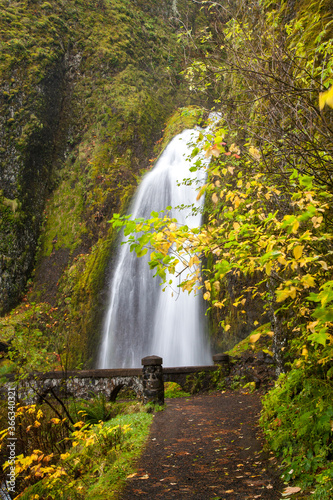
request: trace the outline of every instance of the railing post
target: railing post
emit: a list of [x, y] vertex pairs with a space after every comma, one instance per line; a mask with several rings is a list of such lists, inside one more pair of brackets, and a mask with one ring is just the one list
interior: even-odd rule
[[144, 404], [151, 402], [155, 404], [164, 405], [164, 386], [163, 377], [162, 358], [157, 356], [148, 356], [143, 358], [141, 362], [143, 366], [143, 396]]
[[214, 365], [219, 365], [221, 368], [223, 372], [224, 377], [225, 376], [229, 375], [230, 371], [230, 358], [228, 354], [225, 354], [221, 353], [219, 354], [213, 355], [213, 359]]

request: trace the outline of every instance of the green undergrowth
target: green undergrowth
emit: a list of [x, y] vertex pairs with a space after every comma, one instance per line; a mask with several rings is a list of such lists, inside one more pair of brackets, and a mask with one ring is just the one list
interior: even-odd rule
[[[27, 405], [23, 402], [16, 404], [16, 493], [20, 499], [59, 500], [107, 499], [118, 498], [128, 475], [134, 473], [136, 462], [145, 444], [156, 407], [143, 404], [137, 401], [107, 402], [104, 395], [99, 395], [90, 400], [66, 400], [45, 395], [42, 404]], [[0, 409], [0, 420], [3, 430], [0, 436], [0, 458], [4, 466], [0, 473], [1, 482], [5, 478], [7, 470], [6, 460], [8, 459], [8, 435], [6, 430], [8, 418], [8, 406], [1, 402]]]
[[302, 368], [292, 369], [289, 373], [281, 375], [274, 388], [264, 397], [261, 421], [269, 446], [282, 461], [285, 471], [281, 478], [286, 482], [293, 481], [304, 489], [309, 488], [313, 491], [311, 498], [321, 500], [331, 499], [333, 495], [333, 414], [332, 393], [332, 380], [326, 377], [324, 373], [320, 368], [316, 368], [303, 364]]
[[165, 398], [189, 397], [191, 395], [190, 393], [183, 390], [180, 385], [174, 382], [168, 382], [164, 384]]
[[7, 343], [9, 351], [0, 361], [2, 368], [6, 367], [8, 371], [12, 371], [26, 373], [32, 371], [47, 371], [57, 369], [61, 369], [61, 365], [59, 353], [62, 349], [63, 337], [54, 335], [54, 330], [58, 322], [58, 318], [57, 309], [52, 307], [47, 303], [36, 303], [28, 302], [25, 298], [25, 301], [8, 315], [0, 318], [1, 340]]
[[63, 472], [59, 477], [54, 479], [46, 478], [25, 490], [20, 497], [23, 500], [29, 500], [33, 498], [48, 500], [78, 500], [85, 499], [104, 500], [114, 498], [118, 498], [128, 476], [135, 472], [135, 462], [139, 456], [149, 433], [149, 429], [153, 419], [153, 415], [148, 413], [136, 413], [128, 415], [119, 415], [105, 423], [97, 424], [89, 430], [84, 427], [74, 432], [72, 446], [67, 453], [62, 455], [57, 469]]

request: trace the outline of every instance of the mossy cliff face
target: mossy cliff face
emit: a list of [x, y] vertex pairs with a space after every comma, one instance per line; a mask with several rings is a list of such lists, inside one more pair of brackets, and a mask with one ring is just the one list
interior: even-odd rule
[[54, 333], [62, 337], [72, 366], [93, 358], [94, 349], [87, 346], [87, 338], [95, 348], [104, 302], [103, 289], [114, 238], [107, 222], [114, 212], [122, 212], [127, 205], [142, 174], [153, 164], [154, 144], [160, 137], [164, 123], [176, 107], [187, 102], [186, 89], [179, 74], [183, 68], [183, 51], [176, 39], [181, 25], [178, 17], [183, 16], [193, 31], [203, 20], [198, 6], [186, 1], [141, 2], [100, 0], [94, 1], [69, 0], [44, 2], [36, 0], [16, 2], [0, 1], [1, 49], [0, 64], [1, 80], [0, 93], [1, 121], [0, 144], [0, 312], [6, 312], [16, 305], [26, 290], [27, 279], [32, 276], [34, 285], [28, 299], [37, 303], [48, 302], [57, 310], [58, 318], [54, 322]]

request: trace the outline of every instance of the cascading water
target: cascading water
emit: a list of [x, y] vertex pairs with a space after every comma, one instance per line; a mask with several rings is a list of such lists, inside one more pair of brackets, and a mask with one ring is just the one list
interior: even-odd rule
[[[141, 358], [153, 354], [163, 357], [163, 366], [187, 366], [211, 364], [211, 355], [206, 333], [207, 328], [203, 300], [200, 294], [194, 295], [180, 290], [174, 293], [168, 288], [163, 292], [160, 282], [148, 265], [149, 255], [139, 258], [130, 249], [127, 243], [120, 247], [111, 281], [109, 305], [105, 321], [99, 360], [99, 368], [141, 367]], [[168, 206], [177, 207], [183, 205], [187, 206], [195, 203], [199, 209], [202, 202], [196, 202], [196, 182], [179, 184], [185, 178], [196, 178], [189, 170], [191, 164], [187, 159], [191, 151], [189, 144], [200, 133], [196, 130], [185, 130], [171, 141], [164, 151], [153, 169], [143, 178], [129, 211], [133, 218], [149, 218], [152, 211], [159, 212]], [[190, 210], [173, 208], [169, 216], [177, 218], [179, 223], [184, 223], [190, 227], [199, 227], [201, 222], [200, 209], [196, 215]], [[201, 172], [198, 180], [202, 183], [205, 175]]]

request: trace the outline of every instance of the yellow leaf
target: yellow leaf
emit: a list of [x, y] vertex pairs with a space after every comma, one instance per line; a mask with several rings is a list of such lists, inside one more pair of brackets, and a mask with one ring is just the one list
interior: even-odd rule
[[305, 246], [300, 245], [296, 245], [293, 249], [294, 258], [298, 260], [302, 255], [304, 247]]
[[292, 494], [297, 493], [301, 491], [301, 488], [299, 487], [287, 487], [282, 494], [282, 496], [288, 496]]
[[333, 108], [333, 86], [327, 91], [326, 100], [326, 104], [331, 108]]
[[162, 241], [164, 238], [164, 233], [160, 231], [161, 232], [158, 232], [155, 236], [155, 240], [158, 241]]
[[324, 108], [326, 100], [326, 93], [328, 92], [322, 92], [324, 93], [319, 93], [319, 109], [322, 110]]
[[279, 255], [278, 259], [277, 259], [280, 264], [282, 265], [286, 265], [287, 263], [287, 262], [284, 257], [283, 255]]
[[333, 108], [333, 86], [327, 91], [319, 94], [319, 106], [320, 110], [322, 110], [326, 104], [332, 108]]
[[270, 276], [272, 267], [272, 262], [267, 262], [265, 266], [265, 270], [267, 275]]
[[234, 230], [237, 232], [239, 232], [240, 226], [240, 224], [236, 222], [234, 222], [233, 225]]
[[317, 217], [313, 216], [311, 220], [313, 224], [314, 228], [316, 228], [320, 227], [322, 220], [323, 222], [323, 217], [319, 216], [321, 217]]
[[314, 333], [315, 331], [315, 327], [318, 325], [319, 321], [320, 320], [316, 320], [316, 321], [309, 323], [308, 323], [307, 327], [310, 331]]
[[259, 150], [252, 146], [250, 146], [249, 151], [250, 154], [255, 160], [260, 161], [260, 157], [261, 158]]
[[57, 424], [61, 422], [62, 421], [58, 418], [52, 418], [50, 421], [55, 424]]
[[292, 227], [292, 232], [295, 233], [296, 233], [298, 229], [300, 224], [299, 224], [298, 220], [295, 220], [295, 221]]
[[76, 428], [81, 428], [86, 424], [82, 421], [80, 421], [76, 423], [72, 426]]
[[213, 203], [217, 204], [218, 202], [218, 197], [216, 193], [213, 193], [212, 198]]
[[211, 291], [211, 286], [210, 281], [206, 280], [205, 282], [205, 286], [206, 290]]
[[215, 281], [213, 284], [213, 287], [215, 291], [220, 291], [220, 283], [219, 281]]
[[237, 196], [236, 196], [234, 200], [234, 205], [236, 209], [238, 208], [241, 202], [240, 198]]
[[302, 282], [306, 289], [307, 288], [315, 286], [315, 282], [314, 277], [308, 274], [303, 277], [302, 278]]
[[196, 198], [197, 202], [202, 196], [205, 192], [207, 185], [206, 183], [205, 185], [203, 185], [199, 191], [197, 196]]
[[204, 300], [210, 300], [210, 294], [211, 293], [207, 292], [203, 295]]
[[226, 331], [230, 330], [231, 326], [229, 324], [225, 326], [224, 329]]
[[240, 153], [240, 149], [237, 145], [233, 143], [233, 144], [230, 145], [229, 150], [231, 152], [233, 152], [239, 155]]
[[212, 147], [208, 148], [208, 149], [205, 154], [206, 157], [208, 158], [212, 156], [217, 157], [219, 156], [221, 151], [219, 147], [215, 144]]
[[277, 296], [276, 301], [278, 302], [282, 302], [287, 299], [290, 295], [290, 293], [289, 289], [284, 289], [282, 290], [277, 290], [276, 294]]
[[251, 343], [256, 343], [259, 339], [261, 337], [261, 333], [256, 333], [258, 334], [251, 335], [249, 339]]

